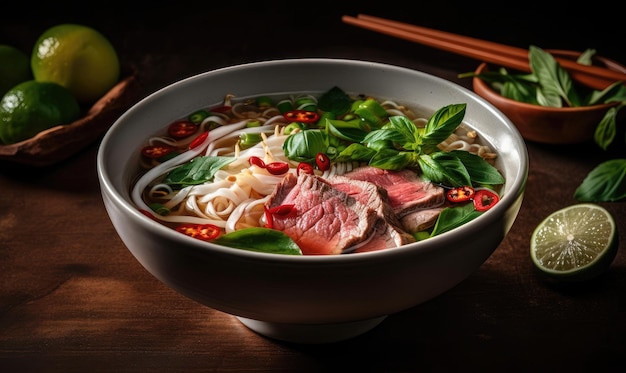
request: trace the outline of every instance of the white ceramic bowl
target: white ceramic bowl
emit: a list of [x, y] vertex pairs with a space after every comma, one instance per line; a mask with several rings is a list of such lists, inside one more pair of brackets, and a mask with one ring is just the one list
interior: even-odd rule
[[[296, 343], [325, 343], [348, 339], [372, 329], [390, 315], [418, 305], [443, 293], [458, 284], [479, 268], [498, 246], [510, 229], [521, 206], [528, 170], [528, 158], [524, 141], [515, 127], [503, 114], [473, 92], [451, 82], [414, 70], [372, 62], [328, 59], [298, 59], [259, 62], [211, 71], [177, 82], [143, 99], [118, 119], [103, 138], [97, 158], [97, 168], [104, 204], [112, 222], [123, 242], [145, 269], [165, 284], [197, 302], [235, 316], [249, 328], [268, 337]], [[497, 167], [503, 172], [506, 182], [500, 203], [475, 220], [448, 233], [399, 248], [367, 253], [326, 256], [293, 256], [245, 251], [215, 245], [185, 236], [146, 217], [135, 207], [129, 194], [139, 146], [148, 136], [172, 121], [203, 107], [221, 102], [225, 93], [235, 93], [239, 96], [284, 92], [325, 91], [334, 86], [342, 87], [343, 91], [391, 98], [434, 110], [452, 103], [467, 103], [465, 123], [475, 128], [498, 153]]]

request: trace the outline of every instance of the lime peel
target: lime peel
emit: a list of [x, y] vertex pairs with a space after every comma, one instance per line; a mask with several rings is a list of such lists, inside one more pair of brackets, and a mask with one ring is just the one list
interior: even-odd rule
[[618, 249], [618, 240], [617, 227], [614, 219], [608, 211], [599, 205], [588, 203], [582, 203], [569, 206], [554, 212], [544, 219], [535, 229], [531, 237], [530, 246], [530, 256], [535, 267], [550, 277], [562, 280], [587, 280], [598, 276], [606, 271], [614, 259]]
[[46, 81], [58, 83], [70, 90], [80, 104], [91, 104], [100, 98], [118, 82], [120, 75], [120, 63], [117, 52], [111, 42], [99, 31], [89, 26], [77, 24], [58, 24], [44, 31], [37, 40], [31, 53], [30, 64], [34, 78], [38, 81]]

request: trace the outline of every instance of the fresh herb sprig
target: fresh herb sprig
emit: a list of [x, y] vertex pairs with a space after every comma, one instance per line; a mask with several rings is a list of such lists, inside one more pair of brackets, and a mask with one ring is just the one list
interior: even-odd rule
[[[462, 124], [466, 111], [466, 104], [451, 104], [438, 109], [429, 119], [425, 127], [417, 127], [409, 118], [400, 115], [381, 118], [381, 111], [376, 109], [376, 102], [369, 101], [370, 110], [377, 111], [379, 115], [366, 115], [374, 119], [368, 121], [358, 115], [354, 118], [348, 114], [349, 120], [328, 119], [316, 129], [309, 129], [291, 134], [284, 143], [283, 148], [285, 154], [288, 158], [302, 162], [309, 162], [319, 152], [325, 153], [335, 162], [357, 161], [367, 163], [371, 166], [388, 170], [413, 169], [420, 173], [422, 178], [435, 183], [453, 187], [468, 186], [496, 187], [505, 183], [504, 177], [496, 168], [480, 156], [462, 150], [444, 151], [437, 146], [448, 138]], [[443, 209], [428, 237], [439, 235], [474, 219], [482, 214], [474, 208], [473, 203]], [[332, 95], [341, 95], [336, 88]], [[357, 104], [356, 106], [362, 109], [363, 105]]]
[[285, 154], [288, 158], [300, 161], [306, 161], [313, 158], [318, 151], [328, 154], [329, 145], [339, 138], [346, 142], [337, 153], [331, 156], [332, 161], [352, 161], [365, 162], [374, 167], [390, 170], [398, 170], [406, 168], [421, 170], [423, 177], [430, 181], [451, 186], [476, 185], [499, 185], [504, 183], [504, 178], [495, 167], [480, 157], [464, 151], [442, 151], [436, 146], [452, 134], [461, 123], [465, 114], [466, 104], [451, 104], [436, 111], [430, 118], [425, 128], [418, 128], [409, 118], [402, 116], [390, 116], [382, 127], [368, 131], [364, 129], [359, 129], [337, 120], [328, 120], [323, 129], [309, 129], [288, 137], [283, 147]]
[[[575, 85], [569, 74], [550, 53], [532, 44], [529, 49], [529, 61], [531, 73], [510, 74], [505, 68], [478, 74], [474, 72], [459, 74], [459, 78], [478, 77], [488, 83], [504, 96], [517, 101], [550, 107], [573, 107], [615, 102], [619, 103], [609, 108], [597, 126], [594, 133], [594, 142], [605, 152], [614, 141], [617, 135], [617, 118], [620, 111], [626, 104], [626, 87], [623, 82], [618, 81], [601, 90], [593, 90], [585, 92]], [[626, 159], [614, 159], [602, 163], [594, 168], [585, 178], [577, 188], [573, 198], [583, 202], [608, 202], [626, 199]], [[589, 48], [579, 56], [576, 62], [587, 65], [591, 65], [595, 50]]]

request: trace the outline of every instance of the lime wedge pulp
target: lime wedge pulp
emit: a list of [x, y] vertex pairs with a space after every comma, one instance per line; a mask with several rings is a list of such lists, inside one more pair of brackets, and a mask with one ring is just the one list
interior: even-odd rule
[[530, 255], [534, 265], [542, 272], [554, 278], [566, 280], [586, 280], [597, 276], [606, 271], [615, 257], [618, 249], [618, 237], [616, 224], [611, 214], [604, 208], [596, 204], [582, 203], [569, 206], [554, 212], [542, 221], [535, 229], [531, 237], [530, 246]]

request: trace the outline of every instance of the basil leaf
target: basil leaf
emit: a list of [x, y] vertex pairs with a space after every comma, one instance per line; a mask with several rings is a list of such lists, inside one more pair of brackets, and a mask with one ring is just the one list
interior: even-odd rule
[[444, 173], [447, 183], [455, 187], [467, 185], [471, 185], [472, 181], [466, 168], [462, 161], [453, 152], [437, 152], [430, 155], [433, 161], [438, 163], [440, 167], [444, 170]]
[[389, 123], [379, 129], [369, 132], [362, 142], [367, 143], [372, 143], [382, 141], [388, 141], [399, 144], [403, 149], [410, 150], [415, 150], [419, 132], [414, 123], [409, 119], [403, 116], [393, 116], [389, 118]]
[[420, 168], [422, 172], [422, 177], [428, 181], [436, 183], [443, 183], [446, 179], [445, 173], [445, 169], [441, 168], [440, 164], [434, 160], [431, 156], [426, 154], [421, 154], [418, 161]]
[[515, 79], [505, 82], [502, 86], [500, 92], [503, 96], [517, 101], [535, 104], [539, 104], [537, 100], [537, 87], [535, 84], [520, 80]]
[[[351, 125], [346, 125], [351, 122], [340, 121], [334, 120], [327, 120], [326, 124], [326, 128], [329, 134], [336, 137], [346, 141], [355, 142], [362, 142], [365, 138], [368, 132], [357, 126]], [[345, 126], [337, 126], [337, 124], [341, 124]]]
[[343, 90], [338, 87], [333, 87], [328, 91], [321, 96], [318, 101], [318, 109], [326, 112], [330, 112], [338, 116], [343, 114], [347, 112], [351, 107], [351, 99]]
[[223, 235], [212, 241], [212, 243], [244, 250], [269, 253], [293, 255], [302, 255], [302, 252], [298, 245], [288, 236], [284, 233], [280, 231], [268, 228], [256, 227], [250, 227], [231, 232]]
[[362, 142], [367, 144], [381, 141], [386, 142], [399, 143], [403, 143], [407, 141], [406, 136], [391, 126], [386, 126], [381, 129], [375, 130], [368, 133]]
[[472, 182], [476, 184], [487, 185], [499, 185], [505, 182], [504, 178], [497, 168], [492, 165], [480, 156], [468, 152], [466, 151], [454, 150], [450, 152], [462, 162]]
[[615, 159], [603, 162], [597, 166], [587, 175], [583, 181], [577, 188], [574, 194], [574, 198], [580, 201], [587, 202], [607, 202], [618, 201], [626, 198], [626, 159]]
[[538, 47], [531, 45], [529, 48], [529, 61], [532, 73], [536, 75], [541, 87], [538, 91], [542, 97], [538, 97], [539, 102], [545, 101], [545, 103], [554, 103], [554, 97], [559, 96], [570, 106], [580, 106], [580, 100], [574, 88], [574, 85], [568, 72], [562, 68], [552, 55]]
[[467, 172], [461, 161], [456, 157], [446, 152], [438, 152], [430, 155], [424, 154], [420, 155], [418, 159], [418, 164], [422, 171], [424, 178], [432, 182], [445, 184], [455, 186], [471, 185], [471, 181]]
[[413, 164], [413, 160], [417, 153], [411, 152], [403, 152], [393, 149], [386, 148], [381, 150], [374, 155], [371, 159], [368, 165], [382, 169], [391, 170], [400, 170], [405, 168]]
[[340, 152], [335, 159], [336, 162], [356, 161], [359, 162], [369, 162], [372, 157], [376, 154], [376, 151], [361, 144], [353, 143]]
[[623, 83], [618, 81], [610, 85], [600, 92], [596, 90], [592, 91], [587, 101], [587, 105], [592, 105], [596, 104], [607, 103], [617, 101], [626, 101], [626, 87]]
[[311, 162], [315, 160], [316, 155], [320, 152], [325, 153], [328, 147], [328, 141], [327, 136], [322, 130], [309, 130], [299, 131], [288, 136], [283, 144], [283, 149], [285, 156], [292, 160], [300, 162]]
[[596, 50], [594, 49], [587, 49], [577, 58], [576, 62], [580, 64], [591, 66], [593, 61], [592, 59], [595, 54], [596, 54]]
[[443, 209], [440, 214], [431, 233], [431, 237], [447, 232], [464, 224], [480, 216], [482, 213], [475, 210], [472, 203], [468, 203], [463, 205], [455, 207], [448, 207]]
[[466, 109], [466, 104], [452, 104], [443, 107], [436, 111], [429, 119], [426, 125], [424, 133], [421, 137], [421, 141], [423, 145], [422, 150], [427, 153], [437, 150], [437, 146], [451, 135], [461, 123], [464, 117]]
[[598, 146], [604, 150], [606, 150], [613, 141], [616, 135], [617, 116], [619, 109], [618, 107], [610, 107], [607, 111], [596, 128], [594, 132], [594, 141]]
[[541, 87], [538, 87], [535, 93], [535, 99], [538, 104], [546, 107], [561, 108], [564, 106], [563, 101], [560, 95], [556, 92], [552, 90]]
[[216, 172], [223, 167], [229, 164], [236, 159], [232, 157], [210, 156], [199, 156], [171, 171], [162, 182], [171, 185], [197, 185], [212, 180]]

